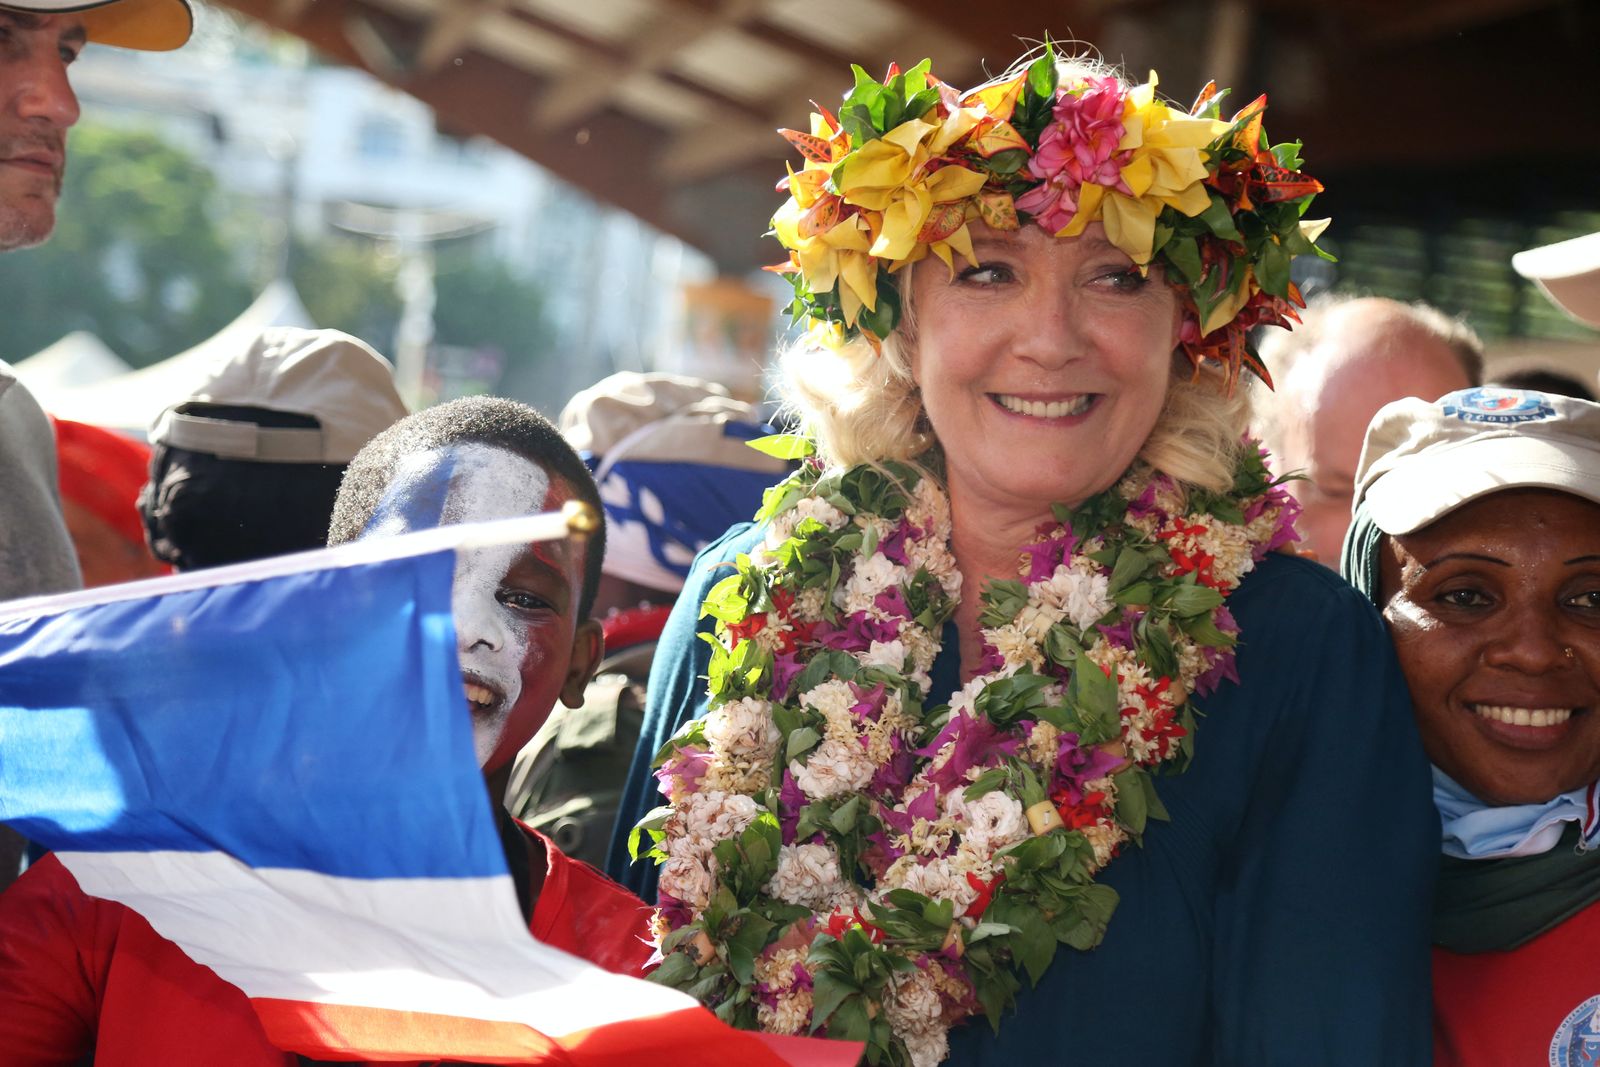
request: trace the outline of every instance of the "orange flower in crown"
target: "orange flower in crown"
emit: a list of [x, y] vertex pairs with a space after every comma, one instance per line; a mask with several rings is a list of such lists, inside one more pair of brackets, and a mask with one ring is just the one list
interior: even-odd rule
[[1048, 44], [1037, 60], [1015, 76], [961, 95], [931, 75], [928, 61], [877, 82], [856, 66], [856, 83], [836, 115], [821, 107], [809, 132], [782, 131], [806, 159], [779, 187], [791, 196], [772, 219], [773, 232], [790, 254], [787, 262], [770, 269], [786, 274], [795, 288], [794, 314], [836, 339], [864, 336], [876, 344], [896, 329], [902, 306], [893, 274], [932, 253], [952, 269], [957, 256], [974, 264], [969, 226], [977, 220], [999, 231], [1037, 224], [1058, 237], [1073, 237], [1098, 220], [1111, 241], [1141, 267], [1158, 262], [1186, 300], [1181, 346], [1197, 368], [1207, 359], [1223, 365], [1230, 389], [1244, 368], [1271, 382], [1246, 343], [1248, 329], [1259, 324], [1289, 325], [1304, 302], [1289, 276], [1289, 262], [1299, 254], [1325, 255], [1314, 243], [1327, 222], [1307, 223], [1300, 218], [1322, 185], [1299, 172], [1299, 143], [1269, 145], [1262, 127], [1265, 96], [1225, 121], [1220, 116], [1221, 94], [1209, 85], [1189, 111], [1175, 109], [1156, 97], [1157, 77], [1133, 87], [1110, 75], [1061, 76], [1054, 50]]

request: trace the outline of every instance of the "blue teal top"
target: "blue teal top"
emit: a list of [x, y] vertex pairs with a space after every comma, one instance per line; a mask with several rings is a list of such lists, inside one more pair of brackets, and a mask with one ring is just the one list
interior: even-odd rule
[[[949, 1064], [1193, 1065], [1374, 1067], [1431, 1063], [1428, 933], [1439, 837], [1427, 763], [1412, 719], [1408, 693], [1383, 625], [1373, 606], [1330, 569], [1276, 553], [1257, 566], [1228, 602], [1242, 632], [1237, 667], [1242, 679], [1201, 700], [1194, 761], [1181, 776], [1156, 778], [1158, 791], [1172, 818], [1148, 827], [1142, 847], [1127, 846], [1100, 877], [1122, 896], [1101, 946], [1085, 954], [1062, 946], [1038, 987], [1024, 990], [997, 1037], [980, 1016], [953, 1032]], [[655, 867], [627, 861], [626, 830], [660, 801], [648, 766], [656, 751], [684, 722], [704, 712], [708, 648], [695, 635], [703, 596], [737, 554], [754, 546], [759, 535], [746, 523], [702, 551], [660, 641], [651, 676], [643, 729], [621, 806], [607, 873], [650, 900], [655, 895]], [[942, 701], [960, 682], [957, 642], [948, 638], [934, 669], [931, 699]]]

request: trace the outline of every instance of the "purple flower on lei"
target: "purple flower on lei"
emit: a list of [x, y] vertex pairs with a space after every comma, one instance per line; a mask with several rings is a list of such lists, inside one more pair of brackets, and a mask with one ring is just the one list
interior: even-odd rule
[[774, 655], [772, 671], [772, 695], [774, 700], [781, 702], [788, 699], [790, 689], [795, 679], [803, 670], [805, 665], [801, 660], [798, 652], [780, 652]]
[[665, 761], [662, 766], [653, 772], [658, 781], [658, 789], [664, 795], [670, 797], [675, 790], [682, 793], [698, 793], [699, 783], [707, 772], [711, 758], [709, 750], [692, 744], [677, 747], [674, 754]]
[[1151, 518], [1159, 525], [1165, 525], [1172, 518], [1168, 512], [1157, 504], [1157, 495], [1159, 491], [1170, 491], [1173, 486], [1170, 478], [1164, 475], [1154, 475], [1147, 482], [1140, 494], [1129, 503], [1127, 511], [1130, 517], [1142, 519]]
[[1117, 647], [1130, 650], [1134, 649], [1136, 645], [1134, 629], [1146, 613], [1143, 609], [1127, 608], [1118, 623], [1110, 626], [1099, 625], [1095, 627], [1108, 642]]
[[915, 755], [908, 749], [901, 735], [893, 734], [889, 738], [890, 758], [876, 768], [868, 787], [869, 792], [878, 795], [900, 792], [910, 782], [915, 769]]
[[658, 906], [662, 914], [663, 919], [668, 923], [671, 929], [677, 929], [692, 922], [694, 918], [694, 909], [686, 903], [664, 892], [658, 892]]
[[864, 688], [853, 683], [849, 683], [850, 688], [857, 700], [849, 710], [861, 721], [875, 721], [881, 714], [886, 703], [887, 691], [885, 686], [880, 684], [870, 689]]
[[1029, 569], [1026, 581], [1030, 585], [1049, 579], [1058, 567], [1067, 563], [1076, 545], [1076, 538], [1067, 527], [1046, 524], [1039, 532], [1046, 535], [1042, 540], [1025, 546], [1022, 551], [1029, 561]]
[[890, 862], [904, 855], [906, 851], [893, 844], [894, 835], [909, 835], [919, 817], [929, 823], [938, 819], [938, 789], [928, 788], [921, 792], [901, 810], [885, 806], [878, 813], [882, 826], [880, 830], [868, 836], [867, 840], [881, 849], [883, 856]]
[[[1204, 648], [1202, 652], [1208, 664], [1207, 669], [1195, 679], [1194, 689], [1197, 694], [1204, 696], [1214, 693], [1223, 681], [1241, 682], [1236, 667], [1236, 655], [1232, 648]], [[1224, 604], [1216, 609], [1213, 620], [1218, 630], [1225, 634], [1238, 635], [1240, 627]]]
[[874, 619], [865, 612], [854, 612], [845, 617], [845, 625], [841, 627], [824, 622], [817, 627], [815, 634], [817, 638], [825, 647], [846, 652], [863, 652], [869, 649], [874, 641], [885, 642], [896, 640], [902, 624], [899, 619]]
[[985, 641], [982, 647], [982, 653], [977, 670], [978, 674], [987, 674], [999, 671], [1005, 666], [1004, 657], [995, 646]]
[[902, 567], [910, 567], [910, 560], [906, 550], [907, 540], [920, 539], [926, 532], [902, 517], [892, 532], [879, 543], [878, 550], [891, 561]]
[[916, 751], [918, 755], [933, 757], [948, 743], [955, 742], [950, 756], [939, 769], [927, 772], [926, 779], [942, 792], [965, 787], [967, 771], [974, 767], [985, 769], [997, 765], [1003, 758], [1015, 755], [1021, 742], [1018, 738], [1007, 736], [1006, 731], [986, 718], [978, 718], [964, 711], [952, 717], [928, 747]]
[[1059, 736], [1056, 764], [1055, 787], [1067, 791], [1070, 802], [1075, 805], [1083, 801], [1085, 783], [1104, 776], [1121, 762], [1120, 758], [1092, 746], [1083, 746], [1078, 743], [1080, 735], [1074, 732], [1064, 732]]
[[778, 814], [783, 845], [793, 845], [796, 839], [800, 810], [806, 803], [806, 799], [793, 773], [786, 768], [783, 773], [781, 785], [778, 795]]
[[903, 620], [911, 619], [912, 613], [906, 601], [902, 589], [898, 586], [894, 586], [874, 596], [874, 604], [876, 608], [887, 616]]
[[1243, 513], [1246, 524], [1256, 519], [1268, 508], [1278, 508], [1278, 521], [1271, 535], [1265, 542], [1257, 543], [1252, 550], [1253, 559], [1258, 563], [1269, 553], [1301, 538], [1295, 524], [1302, 510], [1298, 501], [1281, 486], [1275, 486], [1262, 496], [1251, 502]]

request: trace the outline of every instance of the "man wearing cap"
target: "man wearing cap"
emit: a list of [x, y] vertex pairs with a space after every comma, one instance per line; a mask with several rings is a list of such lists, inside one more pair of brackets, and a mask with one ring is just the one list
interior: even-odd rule
[[152, 553], [179, 570], [191, 570], [317, 548], [325, 544], [334, 502], [346, 465], [369, 440], [407, 414], [387, 362], [363, 341], [337, 331], [277, 327], [264, 330], [251, 344], [211, 367], [205, 380], [159, 416], [148, 434], [152, 447], [150, 477], [137, 501]]
[[[67, 68], [87, 42], [160, 50], [176, 48], [188, 38], [193, 21], [185, 0], [114, 0], [98, 3], [81, 0], [0, 0], [0, 252], [39, 244], [52, 232], [66, 158], [66, 133], [78, 118], [78, 103], [67, 78]], [[15, 378], [9, 365], [0, 360], [0, 518], [0, 599], [72, 589], [81, 584], [77, 561], [62, 518], [51, 429], [36, 401]], [[0, 827], [0, 890], [10, 883], [20, 863], [21, 841], [16, 835]]]

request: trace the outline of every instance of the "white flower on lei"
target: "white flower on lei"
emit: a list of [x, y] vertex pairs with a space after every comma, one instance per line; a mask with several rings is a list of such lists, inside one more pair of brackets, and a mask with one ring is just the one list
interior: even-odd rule
[[947, 858], [935, 858], [924, 864], [918, 862], [916, 857], [908, 855], [895, 860], [878, 883], [880, 893], [895, 888], [905, 888], [924, 895], [933, 900], [950, 900], [955, 906], [956, 915], [960, 915], [977, 897], [977, 892], [966, 879], [964, 870]]
[[918, 970], [900, 976], [885, 999], [884, 1010], [896, 1033], [906, 1045], [914, 1067], [936, 1067], [948, 1053], [947, 1028], [943, 1021], [943, 1005], [933, 980], [925, 971]]
[[869, 649], [858, 657], [860, 663], [865, 667], [881, 667], [899, 673], [905, 665], [906, 648], [899, 639], [886, 642], [873, 641]]
[[961, 790], [946, 793], [943, 804], [946, 815], [963, 823], [963, 843], [971, 846], [974, 853], [985, 857], [1029, 835], [1029, 830], [1021, 804], [1015, 798], [1000, 790], [991, 791], [974, 800], [967, 800]]
[[845, 889], [837, 853], [831, 845], [810, 843], [781, 847], [775, 873], [764, 888], [765, 892], [788, 903], [804, 906], [814, 911], [827, 910]]
[[1080, 631], [1085, 630], [1100, 620], [1114, 605], [1109, 593], [1109, 580], [1092, 561], [1079, 557], [1072, 566], [1058, 566], [1050, 578], [1038, 585], [1038, 594], [1047, 602], [1059, 607]]
[[863, 789], [871, 780], [875, 769], [863, 746], [857, 741], [829, 737], [803, 761], [791, 761], [789, 768], [794, 775], [798, 786], [808, 799], [819, 800]]
[[1007, 624], [984, 632], [985, 636], [1000, 654], [1005, 666], [1003, 674], [1008, 677], [1024, 667], [1040, 671], [1044, 662], [1042, 644], [1015, 624]]
[[773, 721], [769, 702], [755, 697], [746, 697], [726, 703], [705, 715], [704, 730], [706, 739], [713, 751], [748, 760], [771, 760], [782, 736]]
[[1207, 527], [1206, 532], [1198, 538], [1199, 548], [1213, 556], [1212, 574], [1228, 588], [1234, 587], [1254, 566], [1250, 527], [1214, 521], [1207, 517], [1203, 524]]
[[737, 837], [755, 819], [759, 809], [753, 798], [743, 795], [710, 790], [689, 795], [686, 799], [683, 812], [687, 836], [712, 842]]
[[801, 696], [801, 705], [819, 711], [824, 717], [823, 737], [842, 741], [852, 741], [859, 737], [858, 721], [851, 709], [857, 698], [848, 683], [835, 679], [816, 685]]
[[673, 854], [661, 865], [658, 885], [659, 891], [695, 908], [703, 908], [708, 904], [714, 885], [714, 875], [711, 867], [717, 862], [710, 855]]
[[864, 612], [873, 608], [875, 597], [889, 588], [905, 581], [909, 576], [905, 570], [880, 552], [875, 552], [872, 556], [857, 562], [850, 577], [836, 596], [836, 601], [841, 601], [839, 605], [849, 612]]
[[790, 513], [793, 517], [793, 521], [797, 525], [806, 518], [816, 519], [830, 530], [837, 531], [850, 522], [849, 518], [837, 508], [823, 499], [813, 496], [804, 496], [799, 499]]

